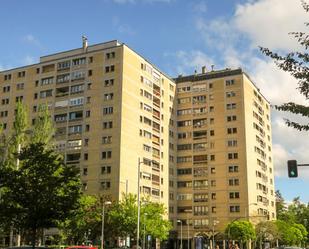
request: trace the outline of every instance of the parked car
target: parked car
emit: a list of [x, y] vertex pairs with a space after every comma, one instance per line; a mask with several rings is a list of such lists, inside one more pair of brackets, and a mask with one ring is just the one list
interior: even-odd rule
[[64, 248], [67, 249], [99, 249], [97, 247], [89, 246], [82, 245], [80, 246], [71, 246]]

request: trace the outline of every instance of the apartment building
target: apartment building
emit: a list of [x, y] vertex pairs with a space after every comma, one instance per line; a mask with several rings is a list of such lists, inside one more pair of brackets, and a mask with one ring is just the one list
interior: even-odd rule
[[177, 86], [177, 100], [176, 104], [177, 124], [177, 179], [175, 183], [177, 190], [177, 204], [172, 211], [177, 214], [178, 223], [175, 219], [173, 224], [178, 227], [178, 233], [183, 225], [183, 237], [192, 243], [192, 238], [201, 237], [211, 238], [214, 232], [222, 240], [222, 232], [228, 222], [240, 219], [247, 219], [255, 223], [262, 220], [275, 219], [276, 215], [275, 209], [274, 177], [273, 172], [270, 109], [270, 105], [250, 79], [241, 69], [232, 70], [230, 69], [207, 72], [204, 66], [201, 73], [188, 76], [180, 76], [175, 79]]
[[205, 67], [200, 74], [179, 77], [173, 80], [126, 45], [117, 41], [112, 41], [89, 46], [85, 38], [81, 48], [41, 57], [39, 63], [0, 72], [0, 120], [5, 132], [9, 132], [13, 126], [15, 103], [21, 100], [29, 109], [29, 121], [33, 122], [41, 105], [47, 105], [54, 120], [56, 128], [56, 148], [63, 153], [67, 164], [72, 164], [80, 168], [84, 192], [88, 194], [100, 194], [114, 200], [120, 200], [123, 193], [138, 193], [138, 169], [140, 165], [140, 193], [164, 204], [168, 209], [169, 217], [175, 227], [170, 237], [179, 238], [183, 229], [184, 248], [188, 248], [188, 237], [192, 249], [198, 238], [211, 238], [213, 232], [219, 237], [228, 222], [239, 219], [249, 219], [254, 222], [267, 219], [275, 219], [275, 204], [270, 115], [269, 103], [250, 79], [241, 69], [230, 69], [206, 72]]
[[168, 206], [168, 191], [169, 127], [175, 92], [175, 83], [150, 63], [124, 44], [117, 41], [112, 41], [91, 46], [84, 40], [82, 48], [41, 57], [39, 63], [6, 71], [0, 73], [1, 98], [0, 107], [0, 122], [8, 133], [13, 126], [15, 103], [20, 99], [29, 109], [30, 123], [36, 116], [40, 105], [46, 103], [55, 121], [56, 131], [56, 146], [65, 156], [66, 163], [75, 165], [80, 168], [84, 192], [88, 194], [99, 194], [115, 200], [121, 199], [123, 193], [137, 193], [138, 166], [140, 166], [140, 190], [143, 195], [150, 196], [152, 200], [161, 202]]

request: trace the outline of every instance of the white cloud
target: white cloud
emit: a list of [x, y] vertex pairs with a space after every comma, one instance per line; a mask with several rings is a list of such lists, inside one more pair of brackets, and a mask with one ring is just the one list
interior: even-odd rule
[[136, 34], [135, 30], [134, 30], [128, 25], [124, 23], [122, 23], [118, 17], [113, 17], [112, 21], [113, 25], [117, 30], [119, 33], [124, 34], [130, 35], [134, 35]]
[[[209, 49], [221, 55], [213, 60], [220, 66], [234, 68], [241, 67], [246, 71], [261, 90], [262, 94], [273, 104], [278, 104], [290, 101], [296, 102], [302, 104], [308, 104], [304, 97], [297, 92], [297, 81], [289, 74], [277, 68], [273, 62], [259, 52], [258, 46], [262, 46], [270, 48], [273, 50], [290, 51], [298, 47], [297, 42], [288, 33], [294, 31], [302, 31], [306, 28], [304, 24], [307, 20], [307, 14], [302, 8], [300, 1], [290, 0], [254, 0], [237, 6], [234, 15], [229, 19], [225, 19], [219, 18], [209, 21], [199, 17], [196, 20], [195, 27]], [[308, 119], [303, 119], [298, 116], [275, 111], [272, 124], [273, 136], [273, 154], [275, 169], [275, 174], [280, 177], [287, 175], [286, 162], [289, 159], [296, 159], [302, 163], [309, 162], [308, 148], [309, 146], [308, 132], [299, 132], [292, 128], [286, 126], [283, 119], [285, 117], [292, 118], [308, 124]], [[189, 58], [185, 61], [192, 62], [199, 57], [189, 52], [182, 51], [183, 56], [178, 60], [179, 68], [186, 72], [185, 70], [193, 67], [183, 62], [183, 58]], [[302, 177], [309, 179], [309, 171], [302, 170]], [[203, 57], [208, 58], [205, 53]]]
[[22, 64], [25, 65], [29, 65], [37, 63], [36, 59], [33, 57], [28, 55], [26, 56], [22, 59]]
[[174, 53], [165, 53], [164, 56], [169, 57], [171, 61], [178, 61], [172, 65], [170, 65], [170, 72], [167, 72], [171, 75], [188, 74], [193, 74], [195, 70], [200, 74], [202, 66], [206, 66], [207, 70], [210, 70], [211, 67], [214, 63], [213, 59], [209, 57], [203, 52], [199, 50], [193, 50], [188, 52], [186, 51], [180, 50]]
[[295, 39], [288, 35], [289, 32], [299, 31], [303, 31], [305, 27], [304, 23], [308, 21], [308, 16], [302, 7], [300, 1], [290, 0], [259, 0], [247, 3], [242, 5], [238, 5], [235, 14], [233, 21], [233, 25], [240, 31], [248, 35], [251, 40], [251, 44], [253, 47], [260, 46], [265, 46], [272, 49], [290, 50], [289, 49], [298, 47]]
[[43, 47], [40, 41], [31, 34], [28, 34], [26, 35], [21, 39], [25, 42], [38, 47], [41, 48]]
[[[296, 159], [300, 164], [309, 162], [309, 156], [308, 154], [309, 140], [305, 138], [309, 137], [308, 136], [308, 132], [303, 132], [295, 131], [295, 129], [286, 126], [283, 119], [284, 117], [295, 118], [301, 121], [301, 119], [297, 116], [279, 112], [274, 111], [272, 120], [273, 142], [273, 154], [275, 169], [275, 173], [277, 177], [287, 176], [287, 160]], [[300, 178], [309, 178], [309, 171], [299, 167], [299, 171], [302, 171], [299, 175]]]

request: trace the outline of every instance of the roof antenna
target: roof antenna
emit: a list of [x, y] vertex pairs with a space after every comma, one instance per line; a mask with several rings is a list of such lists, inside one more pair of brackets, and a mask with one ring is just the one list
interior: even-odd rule
[[87, 52], [88, 45], [88, 41], [87, 37], [83, 35], [82, 38], [82, 47], [84, 52]]

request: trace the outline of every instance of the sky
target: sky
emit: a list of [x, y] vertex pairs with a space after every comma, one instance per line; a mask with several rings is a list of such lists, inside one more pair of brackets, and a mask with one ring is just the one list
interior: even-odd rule
[[[41, 56], [81, 47], [81, 36], [86, 34], [90, 45], [116, 39], [123, 42], [156, 65], [164, 72], [171, 76], [191, 74], [196, 70], [200, 72], [203, 65], [210, 69], [212, 64], [217, 69], [241, 67], [247, 72], [266, 98], [274, 105], [289, 101], [305, 104], [309, 104], [297, 91], [297, 81], [288, 74], [279, 70], [271, 60], [261, 54], [258, 47], [266, 47], [284, 54], [292, 50], [301, 50], [295, 39], [288, 33], [295, 31], [307, 31], [304, 23], [309, 20], [309, 14], [304, 11], [299, 0], [87, 0], [45, 0], [0, 0], [0, 71], [37, 62]], [[275, 186], [288, 202], [298, 195], [303, 202], [309, 202], [309, 167], [299, 168], [299, 177], [295, 179], [288, 179], [286, 161], [294, 158], [300, 163], [309, 163], [309, 133], [297, 131], [286, 126], [283, 118], [292, 118], [305, 123], [309, 122], [296, 116], [272, 110], [273, 154], [275, 169]]]

